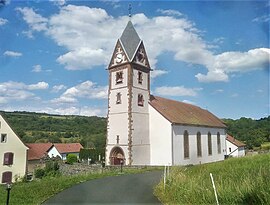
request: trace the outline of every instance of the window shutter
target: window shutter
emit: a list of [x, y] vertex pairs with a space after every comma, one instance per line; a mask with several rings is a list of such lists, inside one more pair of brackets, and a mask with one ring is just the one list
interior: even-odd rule
[[14, 154], [10, 152], [6, 153], [4, 155], [4, 165], [12, 165], [13, 163]]
[[2, 183], [11, 183], [12, 181], [12, 172], [6, 171], [8, 172], [3, 172], [2, 175]]

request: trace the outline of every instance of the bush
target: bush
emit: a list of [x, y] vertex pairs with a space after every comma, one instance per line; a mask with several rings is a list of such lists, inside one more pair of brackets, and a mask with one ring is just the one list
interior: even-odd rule
[[39, 168], [35, 170], [34, 173], [35, 178], [39, 178], [40, 179], [44, 177], [45, 175], [45, 170], [43, 169]]
[[56, 176], [60, 174], [59, 169], [59, 165], [57, 161], [48, 161], [47, 163], [46, 161], [45, 170], [45, 175], [48, 176]]
[[68, 156], [67, 154], [67, 164], [71, 164], [71, 165], [76, 162], [77, 162], [77, 155], [73, 154], [69, 154]]

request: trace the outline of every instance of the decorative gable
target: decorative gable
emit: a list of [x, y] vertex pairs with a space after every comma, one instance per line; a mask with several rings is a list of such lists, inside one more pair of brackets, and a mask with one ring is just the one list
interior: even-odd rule
[[128, 62], [128, 60], [127, 55], [126, 55], [124, 50], [119, 40], [118, 40], [110, 62], [109, 67], [110, 68], [114, 66], [122, 64]]
[[136, 54], [133, 60], [133, 62], [148, 68], [150, 69], [150, 67], [146, 52], [144, 46], [142, 41], [138, 49], [137, 50]]

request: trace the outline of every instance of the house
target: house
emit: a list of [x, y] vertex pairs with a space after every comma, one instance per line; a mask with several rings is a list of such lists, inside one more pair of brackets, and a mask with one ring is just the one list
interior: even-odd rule
[[0, 163], [1, 161], [0, 168], [0, 183], [7, 183], [14, 182], [18, 179], [22, 178], [26, 175], [27, 169], [27, 153], [28, 147], [24, 144], [20, 138], [12, 129], [8, 123], [0, 113]]
[[106, 165], [118, 165], [122, 163], [126, 165], [182, 165], [206, 163], [224, 160], [226, 153], [226, 127], [223, 122], [210, 112], [197, 106], [152, 95], [150, 95], [150, 75], [151, 69], [143, 42], [138, 35], [131, 21], [129, 21], [121, 36], [117, 42], [110, 62], [108, 67], [109, 77], [108, 102], [107, 136], [106, 145]]
[[238, 140], [233, 137], [234, 136], [227, 135], [226, 140], [226, 152], [227, 156], [238, 157], [246, 156], [245, 155], [245, 144]]
[[66, 158], [68, 154], [74, 154], [78, 156], [76, 157], [79, 157], [80, 149], [84, 148], [83, 147], [80, 143], [54, 143], [52, 147], [48, 150], [48, 154], [50, 158], [59, 156], [62, 160], [66, 160]]
[[51, 143], [28, 143], [26, 144], [29, 148], [27, 157], [28, 163], [28, 172], [32, 172], [37, 168], [43, 168], [45, 165], [45, 161], [44, 161], [48, 155], [48, 150], [54, 145]]

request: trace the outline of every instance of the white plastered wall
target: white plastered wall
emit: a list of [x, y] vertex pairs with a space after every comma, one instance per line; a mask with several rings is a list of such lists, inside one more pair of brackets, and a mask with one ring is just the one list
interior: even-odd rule
[[150, 153], [151, 165], [172, 165], [172, 140], [171, 123], [165, 118], [149, 104], [149, 123], [150, 145]]
[[54, 145], [48, 152], [48, 155], [50, 158], [59, 156], [62, 160], [62, 156], [61, 155], [55, 147]]
[[[245, 156], [245, 151], [244, 147], [239, 147], [227, 140], [226, 141], [226, 154], [234, 157], [240, 157]], [[230, 150], [231, 148], [231, 152]]]
[[[173, 159], [174, 165], [183, 165], [194, 164], [207, 163], [219, 161], [224, 160], [224, 156], [226, 153], [225, 142], [225, 138], [226, 134], [224, 129], [220, 128], [197, 127], [193, 126], [173, 125]], [[189, 135], [189, 158], [184, 159], [184, 151], [183, 136], [186, 129]], [[201, 132], [201, 142], [202, 156], [200, 157], [197, 156], [197, 132]], [[211, 134], [212, 144], [212, 155], [208, 155], [208, 132], [212, 133]], [[220, 133], [221, 153], [218, 153], [217, 139], [217, 135], [218, 131]]]
[[[12, 172], [12, 182], [13, 182], [18, 178], [24, 177], [26, 173], [27, 155], [27, 153], [28, 147], [26, 147], [5, 121], [1, 115], [0, 116], [0, 121], [1, 125], [0, 130], [0, 136], [1, 138], [1, 134], [7, 134], [7, 141], [3, 143], [0, 142], [0, 184], [2, 181], [2, 173], [8, 171]], [[13, 164], [8, 166], [7, 165], [3, 165], [4, 157], [4, 153], [6, 153], [7, 152], [11, 152], [14, 154], [13, 159]]]

